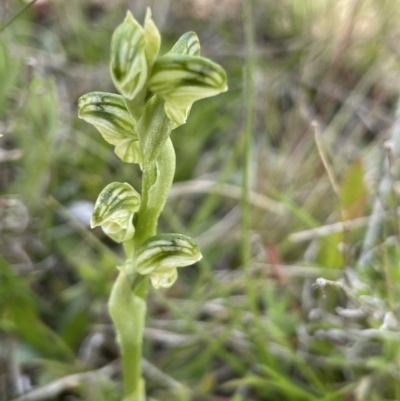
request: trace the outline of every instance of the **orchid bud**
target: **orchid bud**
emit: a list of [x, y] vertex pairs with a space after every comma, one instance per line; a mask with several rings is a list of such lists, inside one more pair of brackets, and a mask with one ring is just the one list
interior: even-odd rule
[[140, 25], [134, 18], [132, 14], [128, 11], [127, 15], [124, 21], [115, 31], [112, 38], [111, 49], [111, 75], [115, 86], [124, 97], [128, 99], [132, 99], [142, 90], [147, 78], [147, 67], [145, 46], [146, 42], [144, 29]]
[[203, 258], [196, 242], [189, 237], [179, 234], [162, 234], [150, 238], [142, 245], [137, 254], [135, 260], [137, 272], [143, 275], [149, 275], [153, 285], [156, 288], [169, 288], [177, 280], [177, 268], [187, 266], [193, 264]]
[[91, 220], [91, 227], [101, 226], [105, 233], [116, 242], [124, 242], [132, 238], [134, 234], [134, 228], [132, 220], [134, 213], [138, 211], [140, 206], [140, 196], [134, 188], [127, 183], [114, 182], [105, 187], [100, 194], [96, 202]]

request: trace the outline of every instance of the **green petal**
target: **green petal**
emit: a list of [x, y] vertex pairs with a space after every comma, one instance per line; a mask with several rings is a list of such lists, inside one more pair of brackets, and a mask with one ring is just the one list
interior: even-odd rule
[[140, 148], [139, 141], [134, 139], [126, 138], [118, 143], [118, 144], [115, 148], [115, 152], [118, 157], [124, 162], [129, 163], [135, 163], [142, 164], [142, 153]]
[[105, 234], [106, 234], [113, 240], [118, 243], [121, 243], [129, 240], [134, 237], [133, 236], [135, 232], [134, 226], [130, 223], [126, 228], [123, 228], [116, 232], [111, 232], [108, 230], [106, 225], [103, 225], [102, 228]]
[[155, 289], [164, 288], [169, 288], [174, 284], [177, 279], [178, 275], [177, 268], [172, 269], [165, 272], [151, 274], [150, 277], [152, 284]]
[[183, 107], [178, 106], [173, 102], [169, 102], [165, 102], [164, 110], [168, 118], [175, 123], [174, 129], [181, 125], [185, 124], [186, 122], [191, 109], [192, 104], [185, 106], [181, 106]]
[[147, 67], [145, 49], [145, 36], [143, 28], [137, 22], [129, 11], [124, 21], [115, 31], [112, 38], [111, 47], [111, 66], [110, 64], [112, 78], [115, 85], [122, 95], [128, 99], [133, 99], [143, 87], [147, 78]]
[[101, 226], [104, 232], [117, 242], [123, 242], [133, 237], [134, 231], [132, 220], [134, 213], [139, 210], [140, 204], [140, 195], [136, 192], [134, 188], [127, 183], [114, 182], [106, 186], [100, 194], [96, 202], [91, 220], [91, 227]]
[[137, 134], [135, 130], [135, 121], [128, 111], [123, 97], [119, 95], [102, 92], [91, 92], [79, 98], [78, 103], [78, 116], [82, 119], [96, 127], [107, 142], [116, 146], [122, 139], [128, 138], [137, 139]]
[[196, 262], [202, 258], [200, 251], [195, 241], [189, 237], [179, 234], [162, 234], [150, 238], [142, 245], [137, 254], [135, 260], [137, 271], [141, 274], [151, 274], [152, 278], [155, 275], [160, 274], [160, 281], [169, 272], [173, 269], [190, 265]]
[[200, 42], [198, 37], [196, 33], [191, 31], [186, 33], [181, 36], [172, 48], [168, 54], [189, 55], [196, 56], [200, 56]]
[[145, 50], [147, 65], [150, 69], [156, 59], [160, 49], [161, 41], [161, 37], [159, 32], [152, 18], [152, 14], [150, 8], [147, 8], [145, 19], [144, 27], [145, 45]]

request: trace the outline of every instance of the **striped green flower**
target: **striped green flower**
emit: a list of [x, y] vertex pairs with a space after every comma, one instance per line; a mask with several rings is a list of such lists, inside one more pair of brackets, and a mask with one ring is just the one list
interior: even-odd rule
[[150, 238], [143, 244], [136, 255], [135, 261], [137, 272], [143, 275], [149, 275], [153, 285], [156, 288], [169, 288], [177, 280], [177, 268], [187, 266], [199, 261], [202, 257], [200, 250], [194, 240], [186, 236], [179, 234], [162, 234]]
[[[199, 38], [195, 32], [191, 31], [186, 33], [181, 36], [169, 52], [168, 55], [179, 55], [196, 56], [200, 56], [200, 52], [201, 50]], [[185, 105], [182, 107], [170, 102], [166, 102], [164, 108], [165, 112], [170, 119], [176, 124], [175, 128], [185, 123], [187, 119], [191, 109], [192, 104]]]
[[169, 118], [179, 125], [186, 122], [187, 115], [193, 102], [198, 100], [216, 95], [227, 90], [227, 78], [224, 69], [213, 61], [203, 57], [188, 55], [168, 54], [155, 62], [148, 84], [150, 90], [165, 100], [165, 111]]
[[78, 101], [78, 116], [82, 119], [96, 127], [107, 142], [113, 145], [117, 145], [122, 140], [126, 138], [138, 139], [135, 129], [135, 121], [127, 109], [124, 98], [119, 95], [102, 92], [91, 92], [80, 97]]
[[105, 187], [100, 194], [96, 202], [91, 220], [91, 228], [101, 226], [105, 233], [116, 242], [124, 242], [132, 238], [134, 234], [134, 228], [132, 220], [134, 213], [138, 211], [140, 206], [140, 195], [132, 186], [127, 183], [114, 182]]
[[111, 47], [111, 62], [110, 66], [111, 74], [114, 84], [121, 94], [128, 99], [132, 99], [142, 90], [147, 78], [147, 71], [146, 52], [145, 48], [146, 42], [144, 29], [140, 25], [134, 18], [132, 14], [128, 11], [127, 15], [124, 21], [115, 31], [112, 38]]
[[107, 142], [115, 146], [115, 152], [120, 159], [127, 163], [142, 163], [142, 155], [136, 130], [136, 123], [127, 109], [124, 98], [119, 95], [101, 92], [92, 92], [81, 97], [78, 101], [78, 113], [79, 117], [95, 126]]

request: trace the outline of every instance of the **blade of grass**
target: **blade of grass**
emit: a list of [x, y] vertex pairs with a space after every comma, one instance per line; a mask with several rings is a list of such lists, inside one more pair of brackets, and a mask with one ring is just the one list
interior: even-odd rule
[[0, 33], [1, 33], [8, 27], [17, 19], [28, 9], [38, 0], [33, 0], [25, 6], [18, 12], [8, 21], [1, 27], [0, 28]]
[[[246, 106], [245, 112], [246, 114], [245, 128], [243, 132], [244, 139], [243, 156], [242, 187], [241, 212], [241, 251], [243, 268], [246, 270], [250, 268], [251, 251], [250, 246], [250, 228], [251, 224], [249, 199], [250, 197], [250, 187], [251, 149], [252, 145], [255, 116], [255, 103], [254, 80], [255, 59], [254, 54], [254, 33], [253, 14], [254, 4], [253, 0], [249, 0], [243, 3], [245, 39], [247, 55], [244, 78], [245, 82], [244, 99]], [[255, 303], [250, 301], [253, 297], [250, 285], [248, 289], [249, 302]]]

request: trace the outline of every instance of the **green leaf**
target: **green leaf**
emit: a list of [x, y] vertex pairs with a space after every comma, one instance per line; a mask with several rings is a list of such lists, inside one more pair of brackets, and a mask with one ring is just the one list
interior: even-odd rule
[[143, 170], [142, 200], [137, 222], [136, 221], [137, 232], [135, 236], [135, 242], [139, 244], [146, 240], [149, 237], [155, 235], [159, 217], [163, 209], [173, 182], [175, 171], [175, 164], [176, 160], [174, 148], [171, 139], [167, 138], [166, 142], [160, 150], [159, 156], [155, 162], [149, 166], [145, 164]]
[[149, 275], [153, 285], [156, 288], [168, 288], [177, 280], [177, 268], [190, 265], [200, 260], [202, 256], [197, 244], [194, 240], [186, 236], [179, 234], [162, 234], [150, 238], [144, 242], [137, 252], [135, 261], [137, 272], [144, 275]]
[[[142, 326], [143, 324], [142, 314], [144, 314], [145, 308], [144, 300], [139, 297], [135, 296], [130, 287], [130, 284], [125, 271], [124, 268], [120, 268], [120, 272], [112, 290], [109, 301], [109, 309], [110, 315], [117, 329], [118, 337], [119, 342], [140, 344], [142, 340], [141, 336], [135, 334], [143, 330]], [[139, 316], [135, 317], [139, 312]], [[140, 331], [138, 326], [140, 326], [141, 330]]]
[[118, 157], [123, 161], [127, 163], [135, 163], [142, 164], [142, 153], [140, 148], [139, 141], [134, 139], [126, 138], [118, 143], [118, 144], [115, 148], [115, 152]]
[[144, 27], [145, 45], [145, 52], [148, 69], [149, 68], [150, 70], [155, 61], [159, 52], [161, 43], [161, 37], [159, 32], [152, 18], [152, 14], [150, 8], [147, 8], [145, 19]]
[[112, 145], [118, 145], [120, 141], [127, 138], [138, 139], [135, 129], [135, 121], [130, 114], [126, 107], [124, 99], [122, 96], [114, 94], [102, 92], [91, 92], [79, 98], [78, 103], [78, 114], [80, 118], [93, 125], [97, 128], [105, 140]]
[[111, 74], [114, 84], [122, 95], [128, 99], [132, 99], [138, 94], [145, 84], [147, 77], [147, 68], [145, 46], [146, 43], [144, 30], [134, 18], [132, 14], [128, 11], [127, 15], [124, 21], [115, 31], [112, 38], [111, 49], [111, 65], [110, 63]]
[[110, 237], [117, 242], [123, 242], [132, 238], [134, 234], [134, 227], [132, 221], [134, 213], [139, 210], [140, 204], [140, 196], [134, 188], [127, 183], [114, 182], [106, 186], [100, 194], [96, 202], [91, 220], [91, 227], [101, 226], [104, 232]]
[[200, 42], [198, 37], [196, 33], [191, 31], [182, 35], [175, 44], [172, 48], [168, 54], [188, 55], [195, 56], [200, 56]]
[[146, 168], [154, 163], [158, 157], [174, 126], [174, 123], [166, 116], [164, 109], [164, 101], [157, 96], [153, 96], [146, 104], [142, 117], [139, 120], [136, 127], [138, 133], [143, 156], [143, 166]]
[[156, 161], [155, 166], [156, 172], [154, 184], [151, 185], [148, 192], [148, 206], [153, 211], [157, 211], [158, 215], [160, 214], [163, 209], [172, 185], [175, 173], [176, 161], [175, 151], [171, 140], [169, 137], [161, 150], [160, 155]]
[[168, 117], [178, 125], [185, 123], [190, 108], [193, 103], [198, 100], [216, 95], [227, 90], [227, 79], [226, 74], [223, 68], [209, 59], [196, 56], [171, 54], [165, 56], [155, 62], [148, 84], [150, 90], [165, 100], [166, 104], [165, 111]]

